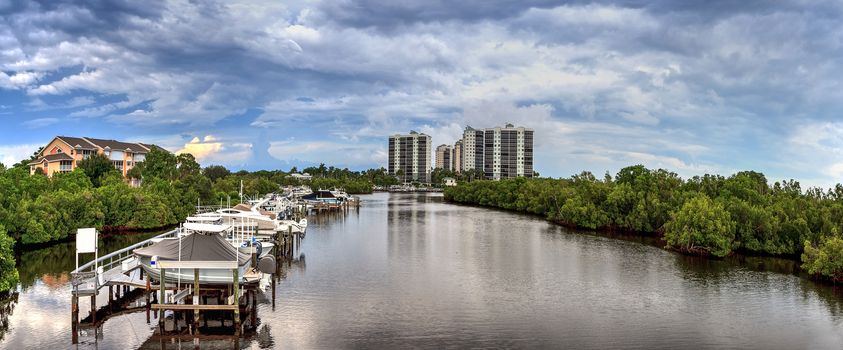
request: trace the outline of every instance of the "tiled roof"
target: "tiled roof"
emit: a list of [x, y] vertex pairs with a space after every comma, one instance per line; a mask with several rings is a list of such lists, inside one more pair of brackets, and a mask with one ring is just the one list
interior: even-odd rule
[[118, 150], [122, 151], [129, 150], [136, 153], [144, 153], [148, 152], [148, 147], [142, 144], [134, 143], [128, 143], [114, 140], [110, 140], [90, 138], [84, 138], [99, 147], [103, 149]]
[[97, 147], [93, 144], [83, 138], [72, 137], [62, 136], [56, 137], [62, 140], [74, 148], [89, 149], [96, 149]]
[[47, 160], [47, 162], [52, 162], [66, 160], [72, 161], [73, 159], [72, 157], [64, 153], [59, 152], [61, 153], [51, 154], [41, 157], [34, 161], [29, 163], [30, 165], [39, 164], [43, 162], [43, 160]]

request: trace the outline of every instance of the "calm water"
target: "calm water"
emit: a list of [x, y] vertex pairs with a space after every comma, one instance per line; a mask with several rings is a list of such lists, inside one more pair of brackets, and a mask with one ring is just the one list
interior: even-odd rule
[[[379, 194], [364, 197], [364, 207], [344, 217], [328, 216], [313, 219], [302, 247], [302, 257], [286, 269], [286, 277], [278, 286], [276, 309], [266, 299], [259, 308], [260, 332], [240, 342], [242, 348], [574, 348], [581, 349], [657, 348], [804, 349], [843, 349], [843, 293], [829, 286], [819, 286], [792, 273], [796, 267], [791, 261], [761, 258], [719, 261], [685, 257], [644, 243], [571, 232], [537, 218], [479, 208], [443, 204], [439, 195]], [[16, 301], [5, 303], [0, 348], [70, 348], [70, 299], [66, 272], [73, 268], [73, 246], [67, 245], [31, 252], [21, 256], [23, 285]], [[93, 329], [81, 335], [79, 348], [160, 348], [159, 343], [148, 340], [153, 331], [142, 313], [113, 317], [94, 335]], [[203, 342], [203, 347], [232, 348], [230, 341]]]

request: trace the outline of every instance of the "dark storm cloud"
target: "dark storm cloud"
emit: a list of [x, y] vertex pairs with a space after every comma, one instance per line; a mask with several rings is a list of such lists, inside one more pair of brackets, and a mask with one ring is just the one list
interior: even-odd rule
[[[638, 162], [671, 168], [685, 174], [756, 166], [790, 174], [782, 159], [803, 159], [821, 149], [832, 156], [815, 158], [801, 168], [825, 169], [809, 174], [818, 182], [836, 172], [843, 147], [823, 148], [843, 127], [836, 122], [843, 99], [842, 77], [843, 31], [840, 2], [702, 1], [367, 1], [265, 2], [203, 1], [199, 2], [71, 1], [15, 2], [0, 6], [0, 89], [21, 93], [22, 112], [50, 112], [49, 106], [75, 106], [62, 111], [72, 118], [99, 118], [107, 125], [130, 125], [178, 148], [188, 136], [215, 136], [203, 142], [230, 152], [221, 160], [239, 159], [252, 143], [259, 158], [302, 159], [302, 154], [331, 159], [331, 149], [358, 149], [365, 155], [354, 162], [376, 165], [383, 161], [383, 136], [412, 128], [433, 134], [435, 143], [453, 143], [465, 124], [485, 126], [513, 122], [537, 128], [538, 158], [548, 174], [565, 175], [585, 168], [598, 171]], [[33, 115], [25, 125], [41, 125], [53, 115]], [[814, 141], [792, 135], [817, 135]], [[91, 103], [70, 103], [75, 97]]]
[[385, 2], [373, 0], [347, 1], [326, 1], [320, 4], [319, 10], [323, 12], [325, 19], [333, 21], [341, 25], [364, 28], [369, 27], [377, 27], [389, 29], [398, 26], [412, 25], [421, 22], [498, 20], [515, 17], [531, 8], [544, 8], [562, 5], [566, 1], [542, 0], [513, 0], [495, 1], [473, 0], [458, 1], [432, 0], [389, 1]]

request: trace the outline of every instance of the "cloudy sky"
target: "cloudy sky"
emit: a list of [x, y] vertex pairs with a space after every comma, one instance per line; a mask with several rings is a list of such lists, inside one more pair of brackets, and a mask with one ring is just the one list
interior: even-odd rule
[[839, 1], [530, 1], [444, 0], [356, 1], [134, 1], [124, 0], [23, 2], [0, 0], [0, 162], [8, 165], [22, 159], [56, 134], [151, 142], [175, 151], [192, 151], [204, 165], [221, 164], [237, 169], [274, 169], [322, 162], [359, 169], [385, 165], [387, 135], [414, 130], [431, 134], [435, 144], [455, 142], [465, 125], [489, 127], [509, 122], [536, 129], [536, 170], [546, 176], [567, 176], [585, 169], [600, 174], [633, 164], [667, 168], [685, 176], [711, 172], [726, 174], [747, 169], [765, 172], [770, 179], [796, 178], [806, 185], [831, 186], [843, 177], [843, 6]]

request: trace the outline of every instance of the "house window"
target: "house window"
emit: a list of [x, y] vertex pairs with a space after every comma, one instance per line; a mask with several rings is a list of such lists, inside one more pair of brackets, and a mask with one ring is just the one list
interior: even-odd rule
[[61, 153], [61, 149], [58, 147], [54, 147], [51, 152], [52, 154], [56, 154]]
[[112, 161], [116, 169], [122, 172], [123, 168], [123, 164], [124, 164], [122, 160], [118, 161]]
[[61, 161], [60, 162], [60, 166], [59, 171], [62, 172], [68, 172], [72, 171], [72, 161], [67, 160], [63, 160]]

